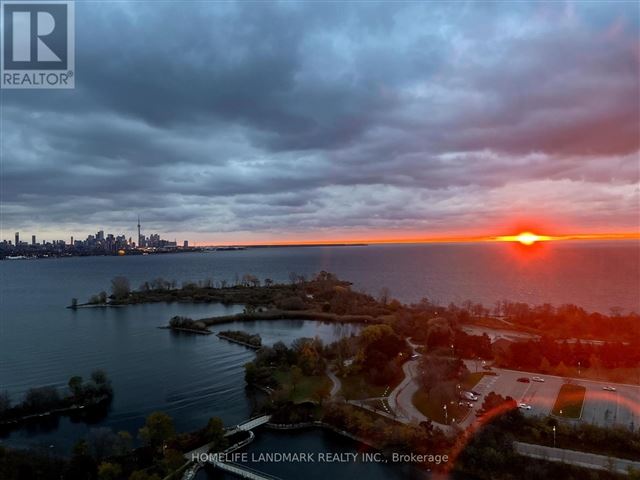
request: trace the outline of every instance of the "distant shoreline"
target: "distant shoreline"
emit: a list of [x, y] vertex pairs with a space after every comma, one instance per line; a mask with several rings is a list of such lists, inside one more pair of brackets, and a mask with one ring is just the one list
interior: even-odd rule
[[320, 243], [316, 244], [267, 245], [269, 244], [226, 246], [212, 246], [190, 247], [187, 250], [179, 248], [168, 250], [148, 251], [130, 250], [121, 255], [117, 252], [110, 253], [101, 251], [96, 253], [67, 251], [63, 252], [55, 251], [31, 252], [27, 251], [22, 251], [18, 253], [6, 254], [0, 255], [0, 261], [32, 260], [41, 259], [54, 259], [84, 257], [121, 257], [158, 255], [192, 253], [203, 253], [229, 251], [242, 251], [250, 249], [283, 248], [328, 247], [354, 247], [370, 246], [365, 243], [329, 243], [325, 244]]

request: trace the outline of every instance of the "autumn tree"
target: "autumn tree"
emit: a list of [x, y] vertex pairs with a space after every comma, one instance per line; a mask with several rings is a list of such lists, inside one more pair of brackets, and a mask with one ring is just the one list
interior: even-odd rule
[[145, 444], [150, 446], [155, 449], [160, 449], [167, 440], [174, 436], [175, 432], [172, 418], [164, 412], [152, 412], [146, 419], [145, 425], [139, 429], [139, 435], [141, 439]]
[[551, 366], [549, 360], [545, 357], [543, 357], [538, 368], [539, 368], [540, 372], [545, 373], [549, 373], [551, 370]]
[[160, 476], [156, 474], [151, 474], [147, 472], [144, 470], [135, 470], [137, 471], [133, 471], [129, 477], [129, 480], [161, 480]]
[[104, 462], [99, 465], [98, 470], [98, 480], [118, 480], [122, 473], [122, 468], [117, 464]]
[[321, 406], [326, 399], [330, 396], [331, 392], [331, 388], [329, 384], [322, 382], [312, 393], [312, 399], [316, 402]]
[[224, 428], [223, 423], [221, 419], [217, 417], [211, 417], [208, 422], [204, 432], [207, 442], [213, 442], [214, 446], [212, 449], [215, 450], [222, 448], [226, 445], [226, 441]]
[[303, 373], [301, 369], [297, 366], [295, 365], [291, 367], [291, 382], [294, 393], [296, 390], [297, 385], [299, 384], [303, 377]]

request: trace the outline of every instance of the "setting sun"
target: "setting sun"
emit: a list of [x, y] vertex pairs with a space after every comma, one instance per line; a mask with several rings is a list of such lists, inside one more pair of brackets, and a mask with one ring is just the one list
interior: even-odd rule
[[528, 231], [520, 233], [516, 235], [504, 236], [497, 237], [496, 240], [501, 241], [514, 242], [518, 242], [523, 245], [530, 246], [537, 242], [543, 241], [547, 241], [552, 240], [552, 237], [544, 235], [538, 235]]
[[539, 236], [530, 232], [522, 232], [524, 233], [520, 233], [517, 237], [517, 240], [522, 244], [527, 245], [531, 245], [537, 241], [541, 239]]

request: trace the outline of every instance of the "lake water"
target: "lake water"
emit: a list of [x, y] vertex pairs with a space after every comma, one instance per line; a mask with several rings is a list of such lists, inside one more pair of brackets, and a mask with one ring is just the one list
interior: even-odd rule
[[[303, 476], [306, 480], [347, 479], [365, 478], [371, 480], [417, 480], [431, 478], [425, 470], [406, 464], [384, 463], [384, 458], [380, 461], [364, 460], [364, 453], [371, 450], [360, 448], [352, 441], [332, 432], [317, 429], [298, 431], [272, 431], [262, 428], [257, 431], [256, 439], [244, 450], [248, 455], [248, 462], [238, 462], [252, 469], [284, 479], [298, 479]], [[313, 463], [305, 464], [294, 462], [266, 462], [254, 461], [260, 454], [274, 453], [316, 453]], [[320, 462], [316, 452], [329, 452], [337, 456], [345, 453], [358, 454], [356, 462]], [[199, 472], [195, 480], [221, 479], [235, 480], [237, 477], [208, 468]], [[453, 480], [464, 477], [456, 476]]]
[[[284, 282], [292, 271], [309, 276], [321, 270], [334, 272], [344, 279], [353, 281], [356, 288], [377, 294], [382, 286], [388, 286], [394, 296], [404, 302], [414, 302], [425, 296], [443, 304], [469, 299], [489, 305], [500, 299], [537, 303], [574, 303], [591, 310], [607, 312], [613, 305], [640, 312], [640, 249], [637, 242], [610, 243], [564, 243], [540, 245], [528, 250], [510, 244], [454, 245], [394, 245], [355, 247], [274, 248], [148, 256], [64, 258], [0, 262], [0, 390], [8, 390], [16, 401], [28, 387], [47, 385], [64, 386], [71, 375], [87, 375], [95, 368], [104, 368], [112, 379], [116, 394], [109, 415], [98, 424], [136, 432], [149, 412], [162, 409], [173, 416], [178, 430], [200, 428], [214, 414], [230, 425], [248, 417], [251, 406], [244, 389], [242, 365], [253, 358], [254, 352], [211, 336], [178, 335], [156, 328], [178, 313], [194, 318], [239, 312], [242, 306], [170, 304], [139, 305], [116, 309], [65, 309], [73, 296], [85, 301], [90, 295], [109, 288], [110, 278], [125, 274], [134, 287], [157, 276], [179, 281], [207, 279], [232, 281], [236, 275], [247, 273]], [[317, 335], [328, 341], [356, 332], [354, 325], [338, 326], [306, 321], [282, 321], [223, 326], [217, 329], [236, 328], [260, 333], [267, 344], [280, 340], [288, 342], [300, 337]], [[0, 440], [15, 445], [54, 445], [55, 451], [64, 452], [92, 426], [73, 423], [64, 417], [46, 429], [24, 429]]]

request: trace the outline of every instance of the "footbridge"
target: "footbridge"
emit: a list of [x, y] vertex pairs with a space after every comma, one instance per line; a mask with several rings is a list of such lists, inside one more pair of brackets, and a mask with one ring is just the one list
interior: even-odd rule
[[240, 478], [255, 480], [281, 480], [279, 477], [273, 476], [250, 468], [246, 466], [230, 462], [211, 461], [210, 464], [219, 469], [237, 476]]
[[264, 416], [255, 417], [233, 427], [228, 428], [225, 433], [225, 436], [229, 436], [236, 433], [240, 431], [249, 431], [269, 422], [271, 417], [270, 415], [262, 415]]
[[[277, 477], [273, 476], [257, 471], [245, 466], [230, 462], [221, 462], [212, 457], [206, 462], [214, 467], [226, 472], [231, 473], [241, 478], [256, 480], [281, 480]], [[227, 437], [242, 431], [249, 432], [250, 436], [249, 438], [227, 448], [223, 453], [229, 453], [243, 447], [252, 441], [254, 437], [252, 430], [269, 422], [271, 418], [270, 414], [261, 416], [255, 417], [232, 427], [227, 428], [224, 435]], [[184, 457], [190, 461], [195, 461], [195, 464], [187, 470], [183, 476], [183, 480], [190, 480], [194, 478], [197, 472], [205, 463], [195, 460], [205, 453], [206, 455], [213, 446], [213, 442], [204, 445], [185, 454]]]

